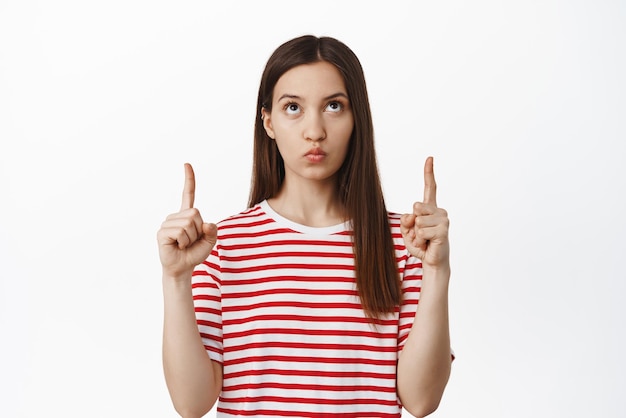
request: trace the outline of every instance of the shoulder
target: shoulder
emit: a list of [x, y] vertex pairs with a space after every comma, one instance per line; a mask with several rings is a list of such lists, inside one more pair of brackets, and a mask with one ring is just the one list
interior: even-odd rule
[[218, 228], [226, 228], [230, 227], [234, 225], [241, 225], [252, 224], [256, 222], [266, 216], [266, 212], [262, 208], [261, 204], [258, 204], [251, 207], [243, 210], [237, 213], [231, 215], [223, 219], [217, 223]]
[[387, 213], [389, 225], [393, 232], [397, 229], [398, 232], [400, 229], [400, 221], [402, 214], [396, 212], [390, 211], [387, 212]]
[[404, 247], [404, 241], [402, 237], [400, 225], [400, 221], [402, 214], [391, 211], [387, 212], [388, 217], [388, 221], [391, 232], [392, 238], [396, 247], [399, 246]]
[[264, 208], [263, 204], [261, 203], [234, 214], [222, 220], [217, 223], [218, 231], [218, 244], [233, 239], [237, 241], [241, 240], [242, 242], [254, 239], [260, 239], [267, 236], [274, 235], [282, 229], [280, 227]]

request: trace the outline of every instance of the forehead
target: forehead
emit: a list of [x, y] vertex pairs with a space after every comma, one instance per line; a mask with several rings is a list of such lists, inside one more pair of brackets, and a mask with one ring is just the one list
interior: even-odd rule
[[305, 98], [325, 97], [331, 94], [339, 93], [343, 93], [347, 95], [344, 79], [338, 69], [332, 64], [326, 61], [316, 62], [316, 63], [300, 65], [293, 68], [284, 73], [279, 79], [274, 88], [274, 97], [277, 101], [284, 94], [299, 96]]

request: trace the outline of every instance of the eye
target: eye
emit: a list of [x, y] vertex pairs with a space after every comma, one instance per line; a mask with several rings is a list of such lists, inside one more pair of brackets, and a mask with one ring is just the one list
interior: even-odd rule
[[337, 101], [332, 101], [326, 106], [326, 110], [330, 112], [339, 112], [343, 110], [343, 104]]
[[285, 109], [284, 107], [286, 113], [289, 115], [295, 115], [301, 112], [300, 106], [297, 103], [291, 102], [287, 104], [286, 103]]

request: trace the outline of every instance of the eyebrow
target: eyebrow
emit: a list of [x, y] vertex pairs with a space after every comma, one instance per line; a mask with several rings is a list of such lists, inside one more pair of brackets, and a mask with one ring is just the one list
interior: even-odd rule
[[[332, 94], [323, 98], [324, 101], [340, 97], [342, 97], [348, 100], [349, 100], [348, 96], [344, 93], [342, 92], [338, 92], [333, 94]], [[291, 94], [284, 94], [276, 101], [280, 101], [286, 98], [289, 99], [303, 99], [300, 96]]]

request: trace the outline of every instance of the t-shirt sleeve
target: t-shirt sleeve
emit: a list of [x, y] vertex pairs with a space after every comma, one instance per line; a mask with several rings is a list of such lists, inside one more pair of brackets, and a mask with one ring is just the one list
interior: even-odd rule
[[219, 265], [219, 257], [216, 249], [216, 245], [207, 259], [196, 267], [192, 275], [192, 290], [197, 326], [204, 346], [210, 358], [220, 363], [223, 363], [223, 343], [222, 320], [221, 287], [221, 277]]
[[413, 323], [419, 301], [422, 281], [422, 264], [420, 260], [413, 256], [409, 255], [402, 271], [402, 295], [403, 299], [400, 306], [398, 334], [398, 354], [400, 353], [407, 339]]

